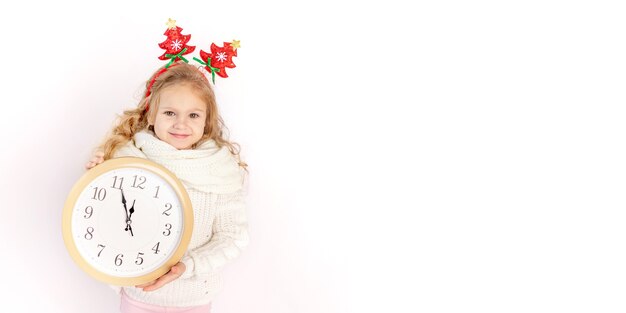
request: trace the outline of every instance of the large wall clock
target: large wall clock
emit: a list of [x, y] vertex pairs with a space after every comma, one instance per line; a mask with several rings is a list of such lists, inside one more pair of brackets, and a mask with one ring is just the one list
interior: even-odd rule
[[89, 170], [75, 183], [66, 200], [63, 211], [62, 224], [63, 237], [69, 254], [82, 270], [98, 280], [114, 285], [127, 286], [142, 284], [153, 280], [163, 275], [182, 258], [190, 241], [193, 227], [193, 212], [190, 199], [182, 184], [175, 175], [162, 166], [146, 159], [130, 157], [122, 157], [108, 160]]

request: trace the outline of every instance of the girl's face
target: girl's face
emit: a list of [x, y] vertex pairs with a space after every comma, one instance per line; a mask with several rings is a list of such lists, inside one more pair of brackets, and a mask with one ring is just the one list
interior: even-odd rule
[[189, 149], [202, 138], [206, 121], [206, 105], [189, 84], [180, 84], [166, 87], [161, 92], [159, 105], [154, 122], [154, 132], [159, 139], [178, 149]]

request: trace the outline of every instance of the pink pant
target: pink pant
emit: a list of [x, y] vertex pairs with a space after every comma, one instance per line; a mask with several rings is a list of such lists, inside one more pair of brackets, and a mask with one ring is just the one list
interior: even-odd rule
[[153, 305], [140, 302], [130, 298], [123, 292], [122, 292], [120, 308], [121, 313], [210, 313], [211, 309], [211, 305], [210, 303], [206, 305], [190, 307], [166, 307]]

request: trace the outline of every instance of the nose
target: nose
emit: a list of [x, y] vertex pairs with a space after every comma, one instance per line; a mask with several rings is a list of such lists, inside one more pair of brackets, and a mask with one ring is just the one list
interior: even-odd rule
[[178, 115], [180, 116], [177, 116], [176, 120], [174, 124], [174, 128], [178, 129], [182, 129], [186, 127], [188, 122], [187, 117]]

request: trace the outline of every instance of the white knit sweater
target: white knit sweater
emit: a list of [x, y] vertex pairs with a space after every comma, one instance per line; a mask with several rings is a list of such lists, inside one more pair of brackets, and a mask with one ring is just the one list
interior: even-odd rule
[[179, 150], [158, 139], [150, 131], [138, 132], [130, 142], [116, 151], [114, 157], [131, 156], [146, 158], [162, 165], [174, 173], [186, 188], [192, 203], [194, 214], [194, 227], [188, 250], [181, 261], [186, 265], [186, 270], [180, 278], [155, 291], [146, 292], [134, 287], [123, 287], [124, 291], [129, 297], [142, 302], [161, 306], [178, 307], [196, 306], [209, 303], [221, 288], [220, 268], [239, 255], [248, 242], [248, 237], [243, 185], [244, 174], [237, 161], [226, 147], [218, 148], [212, 139], [191, 150]]

